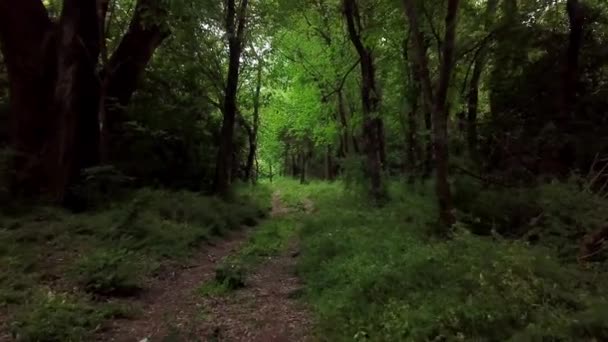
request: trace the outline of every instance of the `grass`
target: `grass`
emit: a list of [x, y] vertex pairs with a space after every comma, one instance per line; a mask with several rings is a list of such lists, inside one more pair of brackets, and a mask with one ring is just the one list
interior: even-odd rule
[[341, 184], [312, 184], [307, 188], [295, 191], [309, 193], [318, 208], [317, 213], [306, 218], [301, 232], [302, 244], [299, 273], [307, 285], [304, 297], [313, 307], [317, 321], [316, 338], [321, 341], [507, 341], [541, 341], [604, 340], [608, 339], [608, 302], [606, 296], [607, 275], [582, 268], [559, 256], [552, 244], [532, 246], [524, 240], [507, 240], [497, 235], [483, 236], [473, 235], [469, 226], [461, 222], [450, 240], [433, 238], [435, 212], [434, 201], [426, 186], [410, 187], [393, 183], [391, 189], [391, 203], [381, 209], [371, 209], [354, 193], [341, 190]]
[[315, 187], [301, 187], [296, 183], [289, 180], [282, 179], [277, 182], [265, 185], [279, 196], [281, 204], [287, 208], [288, 212], [268, 220], [262, 221], [242, 248], [234, 254], [227, 257], [216, 269], [216, 275], [214, 279], [201, 285], [198, 292], [203, 296], [223, 296], [246, 285], [245, 280], [246, 274], [252, 271], [257, 266], [269, 257], [275, 256], [286, 250], [290, 242], [298, 233], [302, 226], [303, 217], [307, 216], [304, 200], [314, 194], [307, 192]]
[[143, 287], [144, 279], [153, 275], [156, 269], [163, 263], [184, 260], [208, 240], [220, 238], [230, 231], [244, 226], [256, 224], [267, 215], [270, 190], [262, 186], [255, 188], [240, 185], [235, 199], [229, 202], [188, 192], [173, 192], [160, 190], [142, 189], [119, 201], [92, 212], [74, 214], [55, 208], [34, 208], [27, 212], [0, 216], [0, 290], [0, 310], [8, 316], [13, 335], [23, 341], [82, 341], [102, 325], [104, 320], [112, 316], [104, 299], [108, 297], [133, 295]]
[[[269, 186], [239, 188], [239, 199], [229, 203], [190, 193], [140, 190], [128, 199], [96, 212], [75, 215], [51, 208], [40, 208], [18, 216], [0, 218], [0, 307], [10, 315], [12, 333], [22, 341], [84, 341], [109, 318], [128, 314], [124, 309], [110, 306], [100, 299], [134, 291], [163, 261], [185, 259], [201, 244], [244, 225], [261, 222], [244, 247], [217, 267], [215, 280], [200, 286], [201, 296], [223, 296], [245, 284], [245, 274], [268, 258], [283, 252], [297, 235], [302, 241], [298, 270], [306, 285], [301, 297], [312, 306], [316, 320], [315, 337], [321, 341], [541, 341], [608, 340], [608, 310], [606, 262], [600, 259], [584, 268], [574, 262], [579, 237], [603, 224], [607, 201], [580, 192], [570, 183], [542, 183], [538, 188], [517, 190], [477, 189], [461, 184], [454, 184], [459, 220], [450, 239], [437, 237], [435, 201], [429, 184], [407, 185], [396, 183], [390, 185], [391, 201], [382, 208], [371, 208], [355, 186], [346, 191], [342, 183], [312, 182], [305, 186], [289, 180], [279, 180]], [[263, 220], [273, 191], [278, 191], [289, 212], [269, 220]], [[315, 212], [306, 213], [312, 201]], [[531, 234], [538, 237], [530, 243]]]

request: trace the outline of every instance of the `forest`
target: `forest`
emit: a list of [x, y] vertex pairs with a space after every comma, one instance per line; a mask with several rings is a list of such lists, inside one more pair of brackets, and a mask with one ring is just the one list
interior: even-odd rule
[[90, 341], [144, 342], [207, 341], [608, 341], [608, 2], [599, 0], [0, 0], [0, 341], [65, 342]]

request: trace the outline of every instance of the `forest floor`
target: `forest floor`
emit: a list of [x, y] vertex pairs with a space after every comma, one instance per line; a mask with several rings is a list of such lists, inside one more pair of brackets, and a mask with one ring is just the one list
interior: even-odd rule
[[[431, 184], [389, 184], [390, 202], [379, 208], [370, 206], [364, 190], [343, 182], [312, 182], [304, 186], [293, 180], [279, 179], [275, 183], [242, 188], [232, 203], [191, 193], [140, 189], [130, 201], [80, 215], [43, 207], [21, 216], [0, 216], [0, 326], [0, 341], [63, 341], [166, 342], [224, 341], [297, 342], [472, 340], [495, 341], [608, 341], [608, 267], [604, 259], [581, 266], [577, 261], [578, 241], [570, 238], [580, 227], [572, 223], [603, 219], [608, 203], [567, 184], [552, 183], [540, 188], [507, 193], [486, 188], [465, 196], [473, 187], [454, 185], [460, 218], [449, 238], [437, 233], [436, 210]], [[532, 232], [541, 231], [538, 242], [503, 237], [498, 234], [472, 234], [470, 230], [519, 223], [497, 219], [516, 216], [524, 206], [533, 206], [531, 213], [543, 212], [543, 222], [526, 220]], [[119, 290], [130, 290], [134, 280], [139, 291], [121, 299]]]
[[[204, 292], [205, 284], [215, 284], [216, 269], [236, 255], [250, 243], [256, 229], [264, 230], [268, 226], [263, 223], [259, 226], [234, 233], [201, 252], [188, 265], [173, 269], [163, 270], [164, 276], [155, 278], [143, 297], [129, 300], [132, 307], [138, 307], [140, 314], [134, 319], [112, 321], [108, 330], [98, 336], [99, 341], [129, 342], [134, 341], [229, 341], [290, 342], [305, 341], [311, 324], [309, 312], [297, 298], [303, 287], [295, 272], [296, 261], [299, 254], [298, 239], [292, 235], [286, 242], [285, 247], [277, 254], [264, 256], [264, 260], [255, 265], [243, 275], [244, 285], [240, 289]], [[280, 192], [276, 191], [272, 197], [271, 219], [289, 224], [289, 220], [284, 219], [297, 212], [282, 201]], [[304, 211], [308, 213], [314, 209], [311, 201], [305, 201]]]

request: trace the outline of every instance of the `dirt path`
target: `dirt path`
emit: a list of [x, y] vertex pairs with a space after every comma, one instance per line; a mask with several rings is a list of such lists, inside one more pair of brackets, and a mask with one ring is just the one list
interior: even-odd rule
[[[293, 241], [288, 249], [282, 255], [271, 258], [247, 276], [245, 288], [229, 294], [225, 297], [205, 298], [196, 292], [202, 284], [213, 279], [215, 275], [215, 266], [224, 258], [236, 252], [246, 241], [249, 234], [245, 231], [234, 235], [201, 253], [195, 258], [190, 266], [172, 271], [168, 271], [163, 279], [156, 279], [142, 299], [136, 301], [144, 303], [141, 314], [134, 320], [122, 320], [113, 322], [110, 330], [99, 337], [99, 341], [133, 342], [180, 341], [213, 341], [290, 342], [307, 341], [310, 322], [308, 313], [294, 297], [301, 288], [301, 284], [294, 271], [298, 252], [297, 242]], [[290, 213], [291, 209], [284, 206], [280, 199], [280, 193], [274, 193], [272, 201], [272, 216], [276, 218]], [[311, 203], [305, 207], [313, 208]]]
[[195, 291], [204, 283], [214, 278], [216, 264], [229, 255], [236, 252], [246, 241], [250, 231], [242, 231], [234, 233], [226, 239], [218, 242], [215, 246], [210, 246], [193, 258], [189, 264], [179, 267], [172, 267], [159, 271], [159, 276], [151, 281], [142, 297], [122, 303], [129, 305], [139, 312], [134, 319], [113, 321], [111, 325], [106, 332], [98, 336], [98, 341], [132, 342], [147, 341], [159, 341], [179, 330], [189, 325], [191, 320], [200, 312], [200, 297]]

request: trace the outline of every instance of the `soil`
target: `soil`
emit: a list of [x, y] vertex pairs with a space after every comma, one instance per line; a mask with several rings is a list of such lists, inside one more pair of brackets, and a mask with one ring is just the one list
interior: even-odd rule
[[[208, 248], [195, 257], [190, 264], [166, 269], [147, 286], [148, 290], [139, 298], [131, 300], [129, 304], [141, 312], [133, 319], [112, 321], [108, 328], [98, 335], [98, 341], [132, 342], [180, 341], [214, 341], [287, 342], [310, 341], [311, 320], [308, 310], [297, 298], [303, 286], [295, 273], [295, 265], [299, 254], [297, 241], [292, 241], [286, 251], [278, 256], [270, 257], [255, 270], [247, 275], [244, 288], [223, 296], [211, 297], [204, 297], [196, 291], [206, 282], [214, 279], [216, 266], [224, 258], [236, 252], [247, 241], [252, 229], [236, 233]], [[283, 205], [278, 192], [273, 195], [271, 216], [276, 217], [289, 214], [293, 210]], [[311, 202], [304, 201], [305, 211], [312, 212], [314, 209]]]

